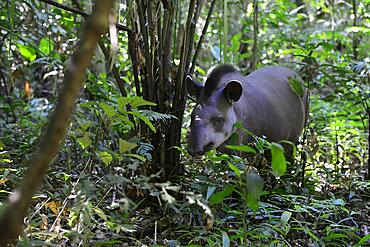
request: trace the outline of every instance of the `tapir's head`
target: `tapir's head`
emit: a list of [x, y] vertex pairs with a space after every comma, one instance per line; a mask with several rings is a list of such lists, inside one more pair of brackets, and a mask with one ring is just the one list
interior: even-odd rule
[[204, 86], [188, 77], [188, 92], [196, 97], [196, 105], [191, 115], [190, 131], [188, 137], [188, 151], [191, 156], [199, 156], [213, 148], [217, 148], [228, 139], [234, 131], [234, 124], [239, 120], [234, 109], [233, 104], [241, 99], [243, 88], [240, 80], [241, 76], [233, 67], [226, 65], [222, 65], [216, 67], [209, 72]]

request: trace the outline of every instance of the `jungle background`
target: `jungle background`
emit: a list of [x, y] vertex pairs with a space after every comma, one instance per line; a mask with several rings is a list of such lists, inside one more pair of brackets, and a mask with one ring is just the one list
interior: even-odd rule
[[[51, 163], [36, 194], [30, 193], [30, 205], [25, 218], [18, 216], [24, 228], [16, 239], [21, 246], [370, 246], [370, 170], [369, 166], [370, 86], [370, 0], [265, 1], [209, 0], [117, 0], [111, 11], [108, 30], [87, 24], [94, 2], [67, 0], [1, 0], [0, 17], [0, 192], [0, 222], [11, 222], [1, 226], [0, 240], [7, 244], [5, 230], [10, 226], [17, 207], [7, 209], [8, 199], [28, 176], [28, 185], [38, 184], [27, 170], [37, 165], [38, 157], [49, 157]], [[259, 138], [254, 145], [233, 147], [238, 150], [256, 153], [252, 159], [245, 159], [212, 151], [197, 159], [190, 157], [186, 150], [186, 136], [194, 100], [187, 96], [186, 80], [188, 75], [203, 81], [209, 68], [222, 63], [234, 65], [245, 75], [260, 67], [277, 64], [286, 66], [299, 71], [310, 93], [309, 118], [297, 150], [294, 164], [285, 161], [280, 146]], [[101, 37], [79, 91], [62, 85], [74, 80], [73, 73], [80, 72], [78, 64], [85, 58], [78, 43], [91, 39], [90, 31]], [[80, 92], [77, 99], [70, 97], [72, 116], [58, 111], [58, 104], [73, 91]], [[66, 135], [60, 135], [63, 142], [53, 136], [53, 120], [67, 125]], [[61, 147], [56, 156], [44, 151], [47, 146], [56, 146], [59, 142]], [[262, 154], [272, 151], [272, 161]], [[41, 183], [43, 172], [36, 173]]]

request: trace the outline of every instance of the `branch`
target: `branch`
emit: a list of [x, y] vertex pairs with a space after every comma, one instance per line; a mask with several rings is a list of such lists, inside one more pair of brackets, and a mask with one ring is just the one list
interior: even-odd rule
[[101, 37], [106, 33], [108, 24], [108, 17], [114, 5], [115, 0], [97, 0], [96, 5], [91, 16], [87, 22], [80, 42], [71, 60], [71, 63], [63, 81], [63, 87], [57, 102], [37, 151], [32, 159], [31, 164], [23, 181], [19, 188], [13, 193], [9, 200], [9, 203], [0, 216], [0, 246], [6, 246], [17, 238], [22, 233], [23, 219], [27, 214], [27, 210], [32, 201], [32, 197], [41, 185], [43, 178], [47, 171], [50, 163], [54, 160], [65, 136], [71, 115], [74, 108], [74, 103], [83, 85], [86, 70], [93, 55], [97, 44]]
[[[87, 17], [91, 16], [90, 15], [78, 9], [61, 4], [52, 0], [40, 0], [40, 1], [48, 4], [59, 8], [67, 11], [70, 12], [80, 15], [86, 18]], [[121, 24], [117, 23], [116, 25], [117, 29], [121, 30], [122, 31], [130, 32], [131, 30], [127, 27]]]

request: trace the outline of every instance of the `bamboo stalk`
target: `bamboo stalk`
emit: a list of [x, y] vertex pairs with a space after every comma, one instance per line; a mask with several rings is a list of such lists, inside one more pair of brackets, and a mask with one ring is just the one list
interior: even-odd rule
[[208, 29], [208, 28], [213, 11], [216, 1], [217, 0], [213, 0], [210, 7], [206, 20], [205, 24], [203, 28], [202, 33], [199, 40], [193, 57], [192, 64], [192, 65], [189, 71], [189, 74], [193, 74], [195, 67], [197, 57], [202, 45], [202, 43]]

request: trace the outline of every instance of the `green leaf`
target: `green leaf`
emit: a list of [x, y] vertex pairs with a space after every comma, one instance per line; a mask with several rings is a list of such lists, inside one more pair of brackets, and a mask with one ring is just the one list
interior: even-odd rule
[[339, 198], [340, 199], [336, 199], [332, 200], [332, 203], [337, 206], [345, 206], [345, 201], [344, 200]]
[[39, 47], [38, 47], [39, 49], [44, 55], [49, 56], [52, 51], [53, 51], [54, 47], [54, 45], [49, 38], [44, 38], [40, 40]]
[[286, 171], [287, 166], [286, 165], [286, 160], [284, 154], [284, 150], [282, 146], [280, 144], [272, 142], [270, 146], [271, 153], [272, 159], [272, 168], [275, 174], [279, 177], [284, 175]]
[[146, 160], [146, 158], [140, 155], [136, 154], [124, 154], [124, 156], [129, 157], [135, 158], [143, 162], [147, 161]]
[[131, 103], [130, 103], [133, 108], [138, 108], [138, 107], [147, 105], [151, 106], [155, 106], [158, 104], [145, 100], [138, 96], [136, 96], [132, 98]]
[[368, 234], [361, 239], [360, 240], [358, 243], [359, 246], [363, 245], [364, 243], [369, 242], [370, 238], [370, 234]]
[[145, 123], [152, 131], [156, 133], [156, 130], [154, 126], [151, 122], [147, 117], [143, 115], [138, 112], [133, 112], [132, 111], [128, 112], [128, 113], [133, 115], [137, 117]]
[[222, 232], [222, 247], [229, 247], [230, 245], [230, 240], [227, 233], [223, 231]]
[[206, 200], [207, 200], [211, 197], [214, 192], [216, 188], [216, 186], [208, 186], [207, 191]]
[[258, 208], [258, 202], [263, 191], [263, 186], [264, 184], [262, 178], [257, 174], [253, 172], [246, 174], [246, 178], [247, 198], [247, 206], [255, 212], [257, 212]]
[[31, 46], [27, 45], [17, 44], [17, 46], [21, 55], [25, 58], [29, 60], [31, 62], [35, 60], [36, 58], [36, 54], [35, 49]]
[[120, 138], [119, 139], [119, 153], [122, 154], [133, 149], [133, 148], [137, 147], [137, 144], [129, 142], [126, 141]]
[[77, 139], [77, 141], [81, 146], [83, 150], [84, 150], [89, 147], [92, 143], [91, 139], [88, 136], [84, 135], [84, 136]]
[[113, 118], [116, 114], [116, 113], [115, 109], [111, 106], [103, 102], [102, 102], [98, 104], [100, 105], [99, 106], [103, 109], [104, 113], [109, 117], [107, 118]]
[[107, 221], [107, 217], [105, 213], [99, 208], [96, 207], [93, 209], [96, 214], [102, 219], [105, 221]]
[[227, 186], [224, 190], [216, 193], [212, 195], [209, 201], [211, 205], [217, 204], [222, 202], [226, 196], [227, 197], [229, 195], [234, 191], [234, 187], [232, 186]]
[[256, 150], [251, 147], [247, 145], [227, 145], [224, 147], [235, 150], [236, 151], [246, 152], [256, 154]]
[[241, 173], [239, 169], [234, 165], [230, 162], [228, 164], [231, 170], [234, 171], [237, 176], [240, 177]]
[[299, 78], [294, 77], [290, 77], [289, 80], [289, 85], [290, 87], [298, 96], [303, 97], [304, 93], [304, 88], [302, 83]]
[[103, 152], [98, 152], [98, 157], [102, 160], [105, 165], [109, 165], [112, 162], [113, 158], [111, 154], [105, 151]]
[[122, 113], [128, 112], [127, 111], [127, 109], [126, 111], [125, 106], [129, 104], [131, 102], [131, 98], [127, 97], [121, 97], [117, 99], [118, 110]]
[[3, 141], [2, 143], [0, 139], [0, 151], [4, 149], [5, 148], [5, 144], [3, 144]]
[[288, 211], [284, 211], [283, 214], [282, 214], [280, 219], [283, 225], [286, 226], [288, 222], [292, 215], [292, 213]]
[[370, 33], [370, 28], [366, 27], [365, 27], [351, 26], [353, 27], [349, 27], [344, 30], [347, 32], [353, 32], [358, 33], [356, 32], [361, 32], [365, 34], [366, 33]]

